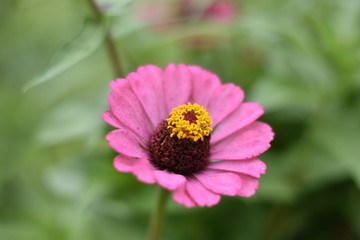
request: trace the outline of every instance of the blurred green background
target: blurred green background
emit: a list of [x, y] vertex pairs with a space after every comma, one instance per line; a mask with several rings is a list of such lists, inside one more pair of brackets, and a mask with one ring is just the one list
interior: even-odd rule
[[[268, 166], [267, 174], [262, 177], [257, 195], [249, 199], [224, 197], [219, 205], [211, 208], [198, 208], [188, 209], [170, 200], [161, 239], [185, 239], [360, 239], [360, 0], [242, 0], [230, 2], [236, 15], [224, 21], [209, 16], [205, 17], [202, 11], [212, 1], [189, 1], [191, 11], [179, 11], [179, 1], [151, 1], [107, 0], [97, 1], [103, 17], [97, 22], [87, 0], [0, 0], [0, 110], [0, 240], [33, 240], [145, 239], [149, 217], [156, 200], [157, 186], [140, 183], [130, 174], [117, 173], [113, 168], [112, 161], [115, 154], [103, 137], [111, 128], [101, 120], [101, 115], [107, 108], [108, 83], [115, 78], [103, 39], [108, 29], [115, 42], [124, 74], [135, 70], [139, 65], [154, 64], [164, 67], [171, 62], [199, 65], [219, 75], [224, 82], [234, 82], [245, 89], [248, 101], [258, 101], [266, 108], [266, 114], [260, 119], [271, 124], [276, 134], [272, 148], [260, 157]], [[158, 11], [162, 4], [166, 5], [165, 11]], [[156, 4], [143, 13], [150, 4]], [[148, 16], [153, 11], [154, 19]]]

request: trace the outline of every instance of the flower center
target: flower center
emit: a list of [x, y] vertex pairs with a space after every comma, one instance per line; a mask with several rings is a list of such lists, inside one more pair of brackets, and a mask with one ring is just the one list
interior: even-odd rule
[[212, 121], [206, 110], [201, 105], [188, 103], [187, 105], [181, 105], [173, 109], [168, 119], [161, 122], [157, 129], [155, 131], [150, 140], [149, 148], [150, 152], [150, 161], [156, 168], [184, 175], [190, 175], [202, 170], [208, 163], [208, 158], [210, 150], [210, 133], [212, 129], [210, 127]]
[[191, 139], [196, 143], [200, 138], [203, 142], [205, 136], [209, 136], [212, 129], [210, 126], [212, 123], [211, 117], [209, 116], [207, 111], [203, 107], [198, 104], [193, 104], [189, 103], [187, 104], [181, 105], [173, 109], [171, 113], [169, 118], [167, 119], [168, 127], [172, 130], [171, 137], [175, 135], [180, 139]]

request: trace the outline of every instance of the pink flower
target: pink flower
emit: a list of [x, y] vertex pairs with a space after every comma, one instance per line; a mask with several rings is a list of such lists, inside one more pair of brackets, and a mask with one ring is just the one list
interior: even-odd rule
[[208, 0], [204, 1], [192, 0], [185, 0], [167, 1], [151, 0], [153, 1], [140, 2], [136, 8], [135, 14], [140, 21], [153, 25], [153, 27], [158, 30], [164, 30], [188, 24], [190, 26], [194, 24], [194, 21], [205, 21], [209, 20], [217, 23], [230, 23], [237, 17], [239, 10], [238, 5], [232, 0]]
[[236, 5], [230, 1], [220, 0], [216, 0], [218, 1], [215, 1], [206, 8], [204, 12], [204, 18], [211, 19], [212, 19], [219, 22], [230, 22], [235, 19], [238, 12]]
[[269, 148], [274, 135], [270, 126], [265, 123], [256, 121], [264, 112], [263, 108], [255, 102], [243, 102], [244, 94], [241, 88], [231, 83], [223, 84], [216, 75], [197, 66], [179, 65], [170, 64], [163, 70], [156, 66], [149, 65], [141, 67], [135, 72], [128, 75], [126, 79], [118, 79], [110, 84], [112, 90], [108, 98], [110, 110], [103, 114], [103, 119], [111, 125], [117, 128], [109, 133], [106, 138], [112, 148], [120, 154], [114, 159], [114, 167], [121, 172], [132, 172], [140, 181], [150, 184], [157, 183], [162, 187], [173, 192], [173, 200], [188, 207], [199, 206], [212, 206], [218, 203], [221, 195], [249, 197], [253, 195], [258, 188], [260, 175], [265, 173], [266, 165], [256, 157]]

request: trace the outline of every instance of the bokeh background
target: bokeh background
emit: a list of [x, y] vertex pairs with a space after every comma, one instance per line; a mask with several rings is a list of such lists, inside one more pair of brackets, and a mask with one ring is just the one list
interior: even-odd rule
[[190, 0], [154, 1], [106, 0], [96, 1], [99, 12], [96, 17], [87, 0], [0, 0], [0, 110], [0, 239], [68, 240], [131, 240], [146, 239], [148, 221], [156, 200], [158, 186], [140, 183], [130, 174], [117, 173], [111, 165], [115, 153], [103, 138], [111, 128], [101, 120], [101, 113], [107, 110], [106, 96], [109, 92], [108, 83], [115, 78], [103, 36], [110, 32], [120, 58], [123, 74], [133, 71], [140, 65], [155, 64], [163, 67], [172, 62], [199, 65], [219, 75], [224, 82], [235, 82], [247, 92], [246, 100], [261, 102], [267, 113], [260, 119], [271, 124], [276, 134], [271, 149], [260, 157], [268, 166], [267, 174], [262, 177], [257, 194], [249, 199], [224, 197], [219, 205], [211, 208], [198, 208], [188, 209], [170, 200], [161, 239], [181, 240], [238, 239], [360, 239], [360, 0], [248, 0], [230, 1]]

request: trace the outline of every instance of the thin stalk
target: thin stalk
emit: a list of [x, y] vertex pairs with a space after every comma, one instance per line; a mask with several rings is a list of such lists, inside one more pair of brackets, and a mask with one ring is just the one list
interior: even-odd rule
[[162, 188], [160, 188], [155, 210], [152, 217], [150, 224], [149, 231], [149, 240], [158, 240], [159, 238], [160, 233], [164, 215], [165, 212], [166, 202], [170, 192]]
[[[113, 69], [114, 77], [117, 78], [123, 76], [123, 72], [121, 68], [120, 58], [119, 57], [117, 51], [116, 46], [113, 40], [110, 35], [110, 31], [108, 29], [105, 36], [105, 44], [111, 64]], [[101, 21], [101, 12], [98, 7], [94, 1], [95, 0], [88, 0], [89, 5], [93, 12], [95, 17], [95, 19], [99, 24]]]

